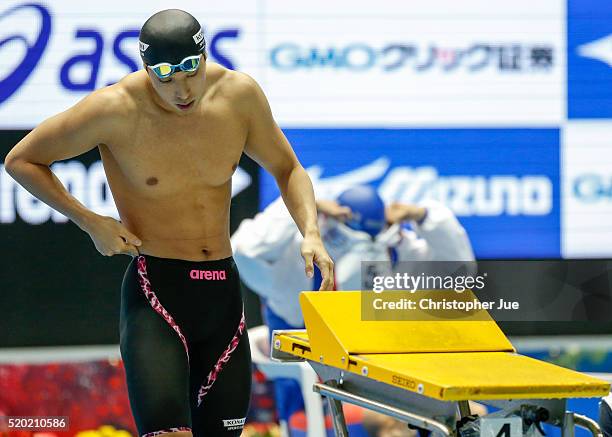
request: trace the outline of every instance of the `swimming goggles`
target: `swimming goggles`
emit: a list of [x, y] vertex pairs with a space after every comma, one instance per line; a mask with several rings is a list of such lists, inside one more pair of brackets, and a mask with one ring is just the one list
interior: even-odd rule
[[168, 78], [174, 74], [177, 68], [182, 71], [189, 72], [193, 72], [197, 70], [199, 66], [200, 62], [201, 55], [195, 55], [184, 58], [180, 63], [175, 65], [168, 63], [164, 62], [151, 66], [146, 66], [152, 70], [159, 79], [164, 79]]

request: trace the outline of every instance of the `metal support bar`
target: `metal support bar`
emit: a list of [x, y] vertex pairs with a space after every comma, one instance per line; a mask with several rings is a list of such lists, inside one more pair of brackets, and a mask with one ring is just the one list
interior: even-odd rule
[[[341, 401], [328, 395], [327, 399], [329, 403], [331, 412], [332, 414], [334, 429], [336, 437], [348, 437], [348, 430], [346, 424]], [[330, 380], [325, 383], [330, 387], [338, 388], [338, 384], [336, 380]], [[323, 393], [320, 394], [324, 395]]]
[[450, 436], [453, 434], [452, 430], [443, 423], [393, 407], [389, 405], [359, 396], [336, 387], [332, 387], [326, 384], [317, 383], [313, 385], [313, 390], [326, 397], [348, 402], [395, 418], [403, 422], [438, 433], [444, 436]]
[[603, 437], [603, 434], [597, 422], [590, 418], [586, 416], [574, 413], [573, 413], [573, 420], [575, 424], [580, 427], [588, 430], [592, 433], [593, 437]]
[[571, 412], [567, 411], [564, 413], [564, 417], [562, 427], [562, 437], [574, 437], [574, 430], [575, 426], [574, 421], [574, 414]]
[[469, 405], [469, 401], [465, 400], [466, 401], [458, 401], [458, 406], [460, 417], [461, 418], [471, 415], [470, 407]]

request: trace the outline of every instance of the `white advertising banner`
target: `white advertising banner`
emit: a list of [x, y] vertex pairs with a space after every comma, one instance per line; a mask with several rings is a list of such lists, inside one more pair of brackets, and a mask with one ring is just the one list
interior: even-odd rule
[[563, 0], [494, 2], [484, 0], [409, 2], [386, 0], [365, 3], [343, 0], [309, 2], [309, 10], [298, 10], [291, 2], [273, 2], [266, 11], [265, 36], [268, 56], [265, 81], [275, 112], [283, 123], [293, 126], [375, 125], [380, 126], [526, 126], [558, 124], [565, 116], [565, 8]]
[[[204, 25], [210, 59], [253, 75], [266, 91], [279, 124], [294, 127], [323, 126], [547, 126], [560, 123], [565, 113], [565, 2], [561, 0], [494, 2], [483, 0], [434, 0], [427, 2], [316, 0], [301, 4], [268, 0], [240, 2], [181, 0], [171, 6], [188, 10]], [[8, 0], [0, 4], [0, 52], [6, 60], [0, 67], [0, 129], [32, 128], [44, 119], [68, 107], [93, 90], [116, 81], [140, 66], [137, 48], [137, 32], [148, 16], [169, 6], [165, 1], [132, 1], [79, 2], [55, 0], [35, 5], [22, 1]]]
[[562, 257], [567, 258], [612, 257], [612, 120], [604, 121], [570, 121], [562, 130], [561, 178], [562, 182], [562, 233], [561, 237], [562, 249]]

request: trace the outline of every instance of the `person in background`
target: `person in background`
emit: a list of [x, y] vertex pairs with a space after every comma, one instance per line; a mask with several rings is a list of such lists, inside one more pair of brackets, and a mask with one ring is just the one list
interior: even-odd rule
[[[335, 290], [361, 290], [361, 262], [365, 260], [395, 263], [399, 261], [474, 261], [474, 255], [468, 236], [452, 211], [437, 201], [429, 200], [417, 205], [393, 203], [386, 206], [374, 187], [361, 185], [346, 189], [334, 200], [317, 199], [316, 203], [322, 240], [335, 264]], [[252, 219], [243, 220], [231, 239], [235, 260], [245, 284], [261, 297], [263, 304], [263, 317], [271, 332], [278, 329], [303, 329], [304, 323], [298, 297], [302, 290], [317, 290], [322, 278], [317, 270], [312, 280], [299, 273], [304, 269], [298, 253], [302, 238], [282, 201], [279, 197]], [[290, 416], [304, 407], [298, 382], [292, 379], [275, 379], [275, 392], [279, 418], [287, 422]], [[413, 230], [405, 228], [408, 223]]]

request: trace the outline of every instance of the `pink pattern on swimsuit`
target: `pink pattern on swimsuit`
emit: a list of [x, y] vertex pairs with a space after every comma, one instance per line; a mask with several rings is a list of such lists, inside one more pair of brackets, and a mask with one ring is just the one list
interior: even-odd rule
[[193, 431], [188, 427], [174, 427], [172, 428], [164, 429], [152, 432], [147, 433], [142, 435], [141, 437], [154, 437], [163, 434], [173, 432], [179, 432], [184, 431], [189, 432]]
[[[145, 257], [141, 255], [137, 259], [137, 269], [139, 282], [142, 290], [153, 309], [165, 319], [166, 321], [178, 335], [183, 344], [189, 361], [189, 353], [186, 339], [182, 333], [180, 328], [173, 318], [162, 305], [156, 295], [151, 288], [151, 283], [148, 278]], [[236, 333], [207, 376], [206, 383], [201, 385], [197, 397], [197, 406], [199, 407], [202, 402], [205, 395], [209, 392], [225, 364], [229, 362], [232, 354], [238, 345], [246, 327], [244, 312], [243, 308], [239, 324]], [[153, 437], [159, 434], [172, 431], [163, 430], [146, 434], [141, 437]], [[183, 430], [178, 428], [176, 430]]]
[[151, 283], [148, 278], [145, 257], [141, 255], [137, 257], [137, 269], [139, 282], [142, 290], [153, 309], [165, 319], [165, 320], [178, 335], [182, 342], [187, 355], [187, 358], [189, 362], [189, 354], [187, 342], [180, 328], [173, 318], [162, 305], [155, 293], [151, 288]]
[[230, 359], [232, 354], [237, 347], [244, 332], [246, 326], [245, 322], [244, 309], [243, 307], [241, 318], [236, 333], [225, 350], [221, 355], [212, 369], [208, 374], [206, 383], [202, 385], [198, 393], [197, 402], [198, 408], [202, 402], [205, 395], [209, 392], [223, 367]]

